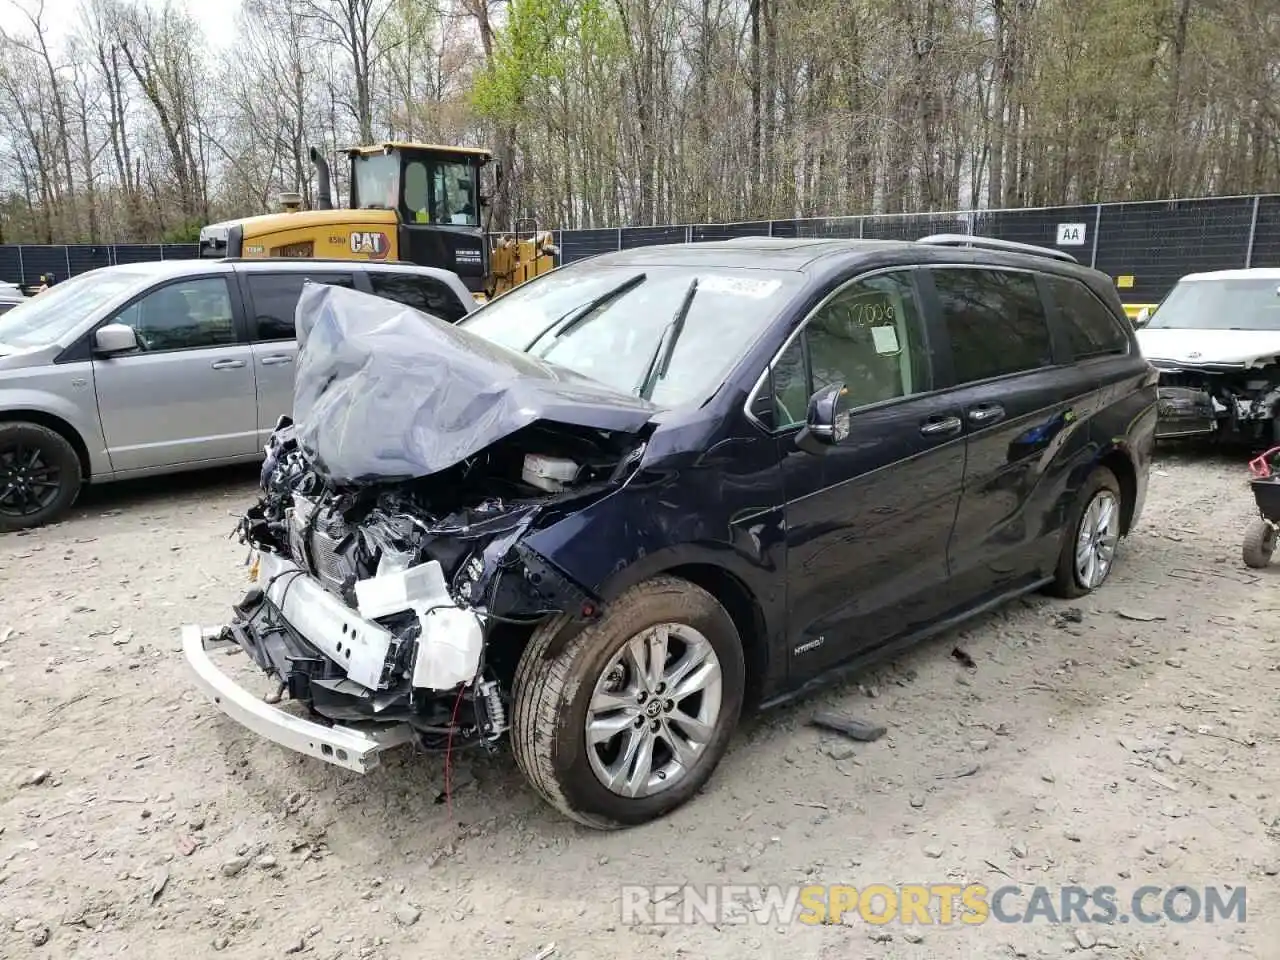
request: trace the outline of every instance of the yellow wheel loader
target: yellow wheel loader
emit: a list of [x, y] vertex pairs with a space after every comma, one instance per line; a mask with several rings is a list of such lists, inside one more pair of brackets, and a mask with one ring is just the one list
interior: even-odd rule
[[350, 149], [350, 205], [344, 209], [334, 209], [328, 163], [314, 147], [310, 154], [318, 179], [316, 208], [299, 211], [300, 199], [295, 193], [281, 198], [284, 211], [212, 224], [200, 229], [200, 256], [256, 258], [288, 257], [411, 262], [455, 271], [478, 300], [491, 298], [554, 267], [555, 248], [550, 234], [528, 221], [520, 221], [512, 235], [494, 237], [490, 242], [480, 214], [490, 200], [479, 191], [481, 170], [494, 159], [489, 151], [477, 148], [396, 142]]

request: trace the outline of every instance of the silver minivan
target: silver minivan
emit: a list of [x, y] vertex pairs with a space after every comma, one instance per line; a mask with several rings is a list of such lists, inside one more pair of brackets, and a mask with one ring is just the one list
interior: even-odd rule
[[26, 296], [17, 284], [0, 282], [0, 314], [4, 314], [9, 310], [25, 301]]
[[261, 458], [263, 446], [279, 418], [293, 410], [294, 311], [306, 281], [337, 285], [397, 301], [454, 323], [476, 307], [475, 299], [455, 273], [411, 264], [287, 259], [166, 261], [105, 267], [70, 278], [0, 314], [0, 532], [33, 527], [55, 520], [72, 505], [82, 485], [252, 461]]

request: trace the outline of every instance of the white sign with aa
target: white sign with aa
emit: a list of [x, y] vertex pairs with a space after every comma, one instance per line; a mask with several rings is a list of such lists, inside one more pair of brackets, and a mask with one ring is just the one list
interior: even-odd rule
[[1085, 245], [1086, 224], [1080, 223], [1062, 223], [1057, 225], [1057, 245], [1064, 246], [1081, 246]]

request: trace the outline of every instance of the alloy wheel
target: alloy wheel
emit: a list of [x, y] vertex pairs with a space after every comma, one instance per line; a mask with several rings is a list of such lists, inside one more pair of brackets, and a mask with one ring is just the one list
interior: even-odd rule
[[602, 785], [615, 794], [632, 798], [647, 797], [670, 789], [688, 774], [713, 739], [722, 704], [722, 667], [711, 643], [702, 633], [685, 624], [665, 623], [653, 626], [626, 641], [601, 672], [587, 709], [586, 742], [590, 767]]
[[1081, 587], [1091, 590], [1101, 585], [1106, 578], [1111, 567], [1119, 537], [1119, 505], [1116, 496], [1108, 489], [1100, 489], [1092, 498], [1081, 519], [1077, 537], [1075, 557], [1075, 574]]
[[0, 449], [0, 514], [19, 518], [31, 516], [45, 509], [57, 498], [62, 481], [60, 468], [45, 457], [43, 448], [20, 441]]

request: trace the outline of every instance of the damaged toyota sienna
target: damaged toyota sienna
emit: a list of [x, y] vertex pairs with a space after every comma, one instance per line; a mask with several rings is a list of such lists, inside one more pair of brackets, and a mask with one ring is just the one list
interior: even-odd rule
[[[913, 242], [760, 239], [640, 248], [563, 266], [510, 291], [454, 326], [397, 304], [334, 287], [308, 286], [297, 308], [299, 355], [292, 420], [283, 418], [267, 445], [259, 498], [240, 521], [253, 583], [224, 626], [184, 626], [183, 649], [200, 689], [234, 720], [278, 745], [360, 773], [396, 744], [435, 749], [509, 741], [516, 764], [539, 794], [570, 818], [601, 830], [651, 821], [689, 801], [711, 778], [744, 711], [779, 703], [1030, 590], [1075, 598], [1102, 587], [1144, 504], [1156, 416], [1156, 373], [1142, 357], [1110, 279], [1051, 249], [944, 235]], [[217, 649], [243, 650], [270, 680], [256, 693], [214, 665]]]

